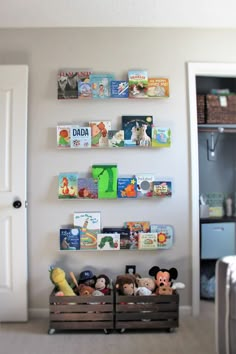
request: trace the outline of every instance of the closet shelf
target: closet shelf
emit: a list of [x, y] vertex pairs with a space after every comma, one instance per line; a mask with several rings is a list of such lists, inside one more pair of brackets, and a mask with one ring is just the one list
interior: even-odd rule
[[209, 132], [232, 133], [236, 133], [236, 124], [198, 124], [198, 131], [201, 132]]

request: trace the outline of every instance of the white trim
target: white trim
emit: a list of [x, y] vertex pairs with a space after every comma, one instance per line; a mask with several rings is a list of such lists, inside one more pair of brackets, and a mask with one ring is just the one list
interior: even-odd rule
[[193, 315], [198, 315], [200, 310], [200, 297], [199, 293], [200, 275], [199, 239], [199, 175], [198, 152], [198, 143], [197, 120], [196, 97], [196, 76], [230, 77], [236, 77], [236, 63], [200, 63], [188, 62], [188, 83], [189, 105], [189, 121], [190, 143], [190, 182], [191, 204], [191, 228], [192, 252], [192, 305]]

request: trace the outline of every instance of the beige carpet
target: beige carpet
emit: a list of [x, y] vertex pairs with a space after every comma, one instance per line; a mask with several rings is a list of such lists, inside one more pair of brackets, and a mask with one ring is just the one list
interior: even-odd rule
[[48, 335], [48, 321], [45, 319], [35, 319], [23, 324], [16, 324], [4, 323], [0, 324], [0, 354], [215, 354], [214, 319], [214, 303], [210, 302], [201, 302], [201, 312], [200, 316], [195, 318], [191, 316], [180, 316], [180, 327], [173, 333], [169, 333], [157, 331], [127, 331], [122, 334], [118, 333], [114, 333], [107, 335], [100, 331], [93, 332], [63, 333], [56, 333], [52, 335]]

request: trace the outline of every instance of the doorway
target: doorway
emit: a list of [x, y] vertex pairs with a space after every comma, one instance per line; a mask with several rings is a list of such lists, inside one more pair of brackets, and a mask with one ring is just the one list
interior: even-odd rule
[[188, 87], [189, 109], [189, 121], [190, 143], [190, 183], [191, 205], [191, 224], [192, 246], [192, 314], [196, 316], [200, 311], [200, 295], [199, 291], [200, 279], [200, 242], [199, 235], [200, 231], [199, 224], [199, 167], [198, 144], [197, 108], [197, 93], [196, 80], [197, 76], [236, 78], [236, 63], [198, 63], [190, 62], [187, 64], [188, 78]]

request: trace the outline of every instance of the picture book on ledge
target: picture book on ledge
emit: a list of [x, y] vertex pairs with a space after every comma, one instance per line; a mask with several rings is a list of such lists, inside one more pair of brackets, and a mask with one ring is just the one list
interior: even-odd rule
[[169, 225], [161, 224], [151, 224], [150, 227], [150, 231], [156, 233], [157, 237], [157, 248], [160, 249], [168, 249], [172, 247], [173, 245], [174, 234], [174, 230], [173, 226]]
[[124, 147], [124, 130], [108, 130], [108, 147], [112, 147], [119, 148]]
[[128, 98], [129, 94], [129, 85], [127, 81], [117, 80], [113, 80], [115, 81], [111, 81], [111, 98]]
[[82, 212], [74, 212], [73, 216], [74, 218], [74, 226], [79, 227], [82, 231], [86, 231], [86, 229], [92, 230], [96, 230], [100, 231], [101, 229], [101, 213], [97, 211], [91, 212], [84, 211]]
[[78, 188], [77, 183], [78, 177], [78, 173], [74, 172], [70, 172], [72, 173], [60, 173], [58, 177], [58, 198], [61, 199], [73, 199], [77, 198], [78, 194]]
[[152, 135], [153, 115], [137, 116], [130, 115], [132, 116], [122, 116], [122, 128], [124, 131], [124, 138], [125, 146], [129, 146], [130, 147], [134, 146], [151, 147]]
[[157, 249], [157, 234], [154, 232], [149, 232], [145, 233], [141, 232], [139, 233], [138, 248], [140, 250], [153, 250]]
[[101, 199], [112, 199], [117, 198], [117, 187], [118, 169], [116, 164], [99, 164], [95, 165], [92, 165], [92, 177], [96, 180], [98, 181], [98, 198]]
[[88, 212], [84, 211], [86, 212], [74, 212], [74, 226], [79, 227], [80, 231], [80, 249], [83, 250], [93, 250], [97, 249], [97, 234], [101, 232], [101, 213], [96, 211], [92, 212]]
[[60, 229], [60, 250], [65, 250], [69, 251], [74, 250], [79, 250], [80, 248], [80, 232], [79, 228], [76, 228], [67, 226], [66, 228], [64, 227]]
[[78, 199], [98, 199], [98, 184], [97, 180], [96, 180], [91, 177], [79, 177], [78, 180]]
[[82, 71], [78, 71], [78, 98], [81, 99], [91, 99], [92, 97], [92, 90], [90, 80], [90, 76], [92, 73], [93, 72], [88, 70], [84, 70]]
[[78, 125], [72, 125], [71, 128], [71, 148], [90, 148], [91, 146], [91, 128], [89, 127], [82, 127]]
[[140, 198], [149, 198], [153, 196], [153, 182], [155, 181], [155, 177], [154, 174], [148, 173], [144, 173], [142, 174], [136, 174], [135, 176], [137, 180], [137, 197]]
[[117, 182], [117, 197], [120, 198], [136, 198], [137, 196], [137, 179], [134, 177], [118, 177]]
[[57, 79], [57, 95], [58, 99], [78, 99], [78, 72], [73, 70], [74, 69], [64, 69], [66, 70], [61, 70], [58, 72]]
[[58, 125], [57, 128], [57, 147], [64, 148], [70, 148], [71, 146], [71, 126], [69, 125]]
[[150, 222], [146, 221], [128, 221], [124, 223], [124, 227], [129, 229], [130, 231], [130, 245], [129, 249], [132, 250], [138, 249], [139, 234], [142, 232], [145, 233], [150, 231]]
[[111, 130], [111, 121], [103, 120], [105, 121], [91, 121], [89, 122], [89, 126], [91, 129], [91, 146], [94, 147], [108, 147], [108, 131]]
[[111, 80], [112, 82], [115, 78], [113, 74], [110, 74], [106, 73], [104, 74], [91, 74], [90, 77], [90, 81], [92, 92], [92, 98], [101, 99], [105, 99], [110, 97], [111, 95]]
[[168, 78], [148, 78], [148, 85], [147, 92], [147, 96], [153, 98], [160, 98], [169, 97], [169, 82]]
[[128, 73], [129, 94], [129, 98], [138, 98], [142, 99], [144, 98], [148, 98], [147, 92], [148, 88], [148, 72], [145, 70], [129, 70]]
[[155, 126], [153, 126], [152, 129], [152, 147], [170, 147], [171, 145], [171, 132], [170, 128], [163, 128]]
[[107, 251], [111, 250], [115, 251], [120, 250], [120, 234], [114, 233], [98, 233], [97, 236], [97, 250], [102, 251]]

